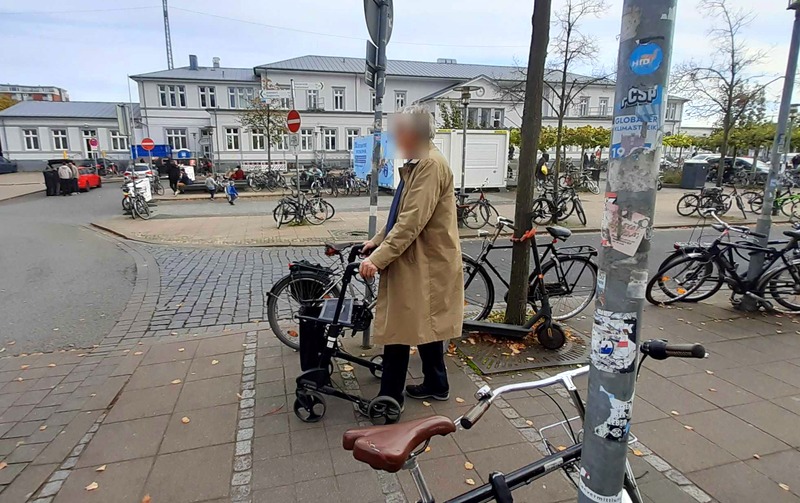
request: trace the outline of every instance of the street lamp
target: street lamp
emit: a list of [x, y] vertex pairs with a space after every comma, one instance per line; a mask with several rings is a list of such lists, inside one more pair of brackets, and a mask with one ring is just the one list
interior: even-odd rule
[[463, 135], [462, 142], [462, 155], [461, 178], [459, 199], [462, 204], [466, 197], [465, 190], [466, 151], [467, 139], [468, 105], [469, 106], [472, 92], [477, 92], [484, 89], [482, 87], [476, 86], [460, 86], [453, 89], [453, 90], [461, 93], [460, 101], [462, 105], [462, 131]]

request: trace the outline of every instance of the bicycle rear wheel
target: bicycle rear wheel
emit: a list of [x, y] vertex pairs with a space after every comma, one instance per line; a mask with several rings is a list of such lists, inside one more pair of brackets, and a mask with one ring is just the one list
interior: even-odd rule
[[325, 222], [328, 218], [328, 209], [323, 200], [318, 198], [318, 199], [309, 200], [305, 207], [305, 217], [308, 222], [313, 225], [319, 225]]
[[666, 263], [648, 283], [646, 291], [646, 298], [650, 303], [655, 305], [668, 304], [679, 301], [697, 301], [710, 297], [720, 289], [723, 282], [722, 274], [715, 274], [715, 264], [705, 257], [685, 256]]
[[591, 179], [587, 179], [585, 183], [585, 187], [593, 194], [597, 195], [600, 192], [599, 183]]
[[767, 293], [779, 304], [790, 311], [800, 311], [800, 261], [795, 261], [787, 266], [783, 266], [768, 273], [761, 281], [761, 286], [760, 291]]
[[554, 210], [551, 202], [544, 198], [539, 198], [534, 201], [531, 212], [533, 224], [542, 225], [549, 223], [551, 221]]
[[483, 228], [488, 222], [488, 220], [482, 211], [480, 205], [477, 203], [463, 209], [462, 217], [462, 221], [466, 227], [475, 230]]
[[495, 217], [499, 216], [499, 213], [493, 205], [487, 201], [485, 201], [480, 204], [479, 210], [482, 216], [487, 223], [491, 223]]
[[679, 215], [683, 216], [688, 217], [697, 211], [700, 201], [697, 195], [691, 194], [687, 194], [680, 198], [677, 204], [676, 209]]
[[[573, 255], [559, 257], [558, 262], [552, 260], [543, 266], [543, 279], [545, 288], [547, 292], [554, 320], [561, 321], [571, 318], [581, 312], [590, 304], [594, 297], [596, 288], [597, 267], [588, 256]], [[541, 297], [539, 291], [539, 278], [535, 271], [529, 276], [529, 302], [537, 312], [541, 302]]]
[[477, 261], [462, 253], [462, 258], [464, 281], [464, 320], [481, 320], [486, 318], [490, 313], [494, 304], [494, 286], [490, 277], [487, 272]]
[[582, 206], [582, 204], [578, 199], [574, 204], [575, 212], [578, 217], [579, 220], [583, 226], [587, 226], [587, 220], [585, 212]]
[[297, 317], [302, 306], [317, 304], [328, 298], [338, 298], [341, 293], [337, 285], [331, 285], [330, 277], [319, 274], [307, 273], [296, 273], [285, 276], [276, 283], [268, 294], [267, 307], [267, 314], [270, 327], [279, 340], [291, 348], [297, 350], [299, 349], [299, 325]]
[[141, 197], [136, 197], [133, 202], [133, 210], [135, 215], [147, 221], [151, 216], [151, 212], [149, 207], [146, 201]]
[[285, 224], [295, 220], [298, 209], [297, 204], [287, 201], [282, 201], [275, 209], [273, 212], [273, 217], [277, 224], [278, 228]]

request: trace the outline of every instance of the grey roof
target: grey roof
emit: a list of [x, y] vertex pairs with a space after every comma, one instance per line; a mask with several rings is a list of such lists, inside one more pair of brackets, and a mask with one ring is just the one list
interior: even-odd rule
[[165, 70], [135, 75], [130, 77], [135, 80], [146, 79], [170, 79], [193, 80], [216, 81], [259, 81], [252, 68], [222, 68], [200, 67], [196, 70], [192, 70], [188, 67], [181, 67], [170, 70]]
[[[116, 119], [116, 108], [117, 102], [82, 102], [78, 101], [60, 102], [38, 101], [22, 101], [0, 112], [0, 117], [48, 117], [73, 118]], [[139, 116], [139, 104], [133, 103], [133, 112], [135, 116]]]

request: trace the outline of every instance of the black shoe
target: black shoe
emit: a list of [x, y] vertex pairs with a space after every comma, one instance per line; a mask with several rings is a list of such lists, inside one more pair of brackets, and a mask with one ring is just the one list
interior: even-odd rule
[[406, 396], [415, 399], [421, 399], [430, 398], [441, 401], [445, 401], [449, 399], [449, 390], [442, 392], [432, 392], [423, 385], [408, 385], [405, 389]]

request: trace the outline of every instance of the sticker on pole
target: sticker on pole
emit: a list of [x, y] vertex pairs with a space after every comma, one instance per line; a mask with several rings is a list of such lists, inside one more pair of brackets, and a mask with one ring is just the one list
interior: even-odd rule
[[630, 213], [622, 210], [619, 206], [607, 198], [601, 223], [601, 246], [609, 247], [627, 256], [634, 256], [637, 252], [651, 225], [650, 219], [646, 216], [637, 212]]
[[637, 353], [635, 338], [637, 323], [637, 313], [616, 313], [598, 308], [595, 313], [592, 331], [592, 343], [591, 360], [593, 365], [600, 371], [611, 373], [625, 373], [633, 371]]
[[618, 400], [615, 395], [607, 391], [601, 386], [599, 391], [608, 398], [610, 404], [608, 417], [598, 426], [594, 429], [594, 433], [599, 436], [608, 440], [623, 441], [629, 430], [632, 413], [632, 405], [633, 397], [629, 400]]
[[594, 502], [599, 503], [622, 503], [622, 490], [618, 495], [610, 496], [604, 496], [597, 493], [587, 487], [582, 477], [579, 482], [579, 488], [581, 493], [589, 499]]
[[654, 43], [646, 43], [637, 46], [632, 53], [629, 61], [631, 70], [638, 75], [648, 75], [653, 73], [659, 69], [664, 57], [662, 48]]

